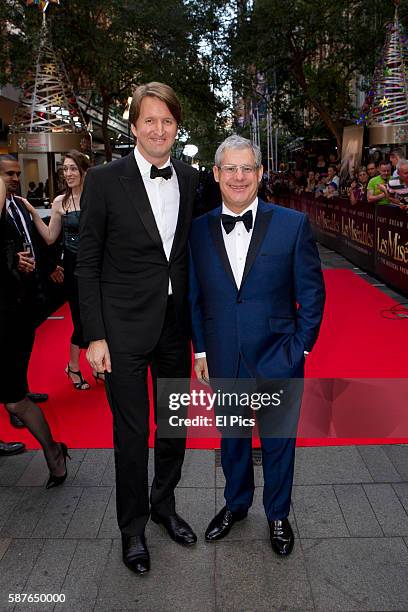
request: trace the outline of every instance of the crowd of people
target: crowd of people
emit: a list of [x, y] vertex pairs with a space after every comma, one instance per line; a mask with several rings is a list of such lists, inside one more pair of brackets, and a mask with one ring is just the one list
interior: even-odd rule
[[[12, 155], [0, 155], [0, 344], [8, 349], [0, 351], [0, 402], [4, 404], [13, 425], [27, 428], [41, 445], [49, 470], [47, 489], [63, 484], [67, 476], [68, 444], [56, 441], [39, 402], [48, 399], [46, 394], [33, 393], [28, 386], [27, 372], [37, 325], [45, 313], [48, 282], [64, 285], [74, 328], [65, 372], [77, 392], [90, 389], [79, 368], [80, 351], [85, 349], [96, 380], [103, 379], [112, 413], [116, 479], [117, 515], [122, 538], [123, 562], [137, 575], [150, 570], [150, 556], [144, 533], [148, 518], [161, 525], [173, 541], [188, 546], [197, 542], [197, 535], [176, 511], [175, 489], [180, 479], [186, 444], [185, 404], [177, 412], [182, 421], [177, 434], [159, 435], [169, 407], [158, 402], [157, 380], [179, 380], [181, 391], [188, 391], [191, 371], [191, 339], [194, 347], [194, 372], [204, 386], [212, 379], [249, 380], [256, 390], [258, 380], [302, 379], [305, 359], [316, 342], [322, 318], [325, 293], [319, 257], [306, 214], [265, 202], [257, 195], [263, 174], [260, 149], [237, 134], [224, 140], [215, 153], [213, 200], [218, 198], [217, 207], [205, 203], [212, 211], [192, 221], [199, 179], [196, 169], [170, 156], [181, 120], [181, 104], [170, 86], [155, 82], [137, 87], [129, 111], [130, 126], [137, 143], [132, 153], [111, 163], [90, 168], [88, 159], [76, 150], [63, 156], [64, 192], [55, 198], [47, 225], [29, 199], [20, 196], [20, 163]], [[295, 538], [288, 518], [293, 480], [296, 428], [301, 396], [291, 395], [295, 420], [293, 433], [275, 437], [265, 427], [275, 408], [258, 414], [264, 470], [264, 507], [273, 551], [282, 557], [291, 553]], [[221, 457], [226, 482], [225, 505], [206, 528], [205, 539], [210, 543], [228, 535], [234, 524], [247, 516], [255, 491], [250, 437], [237, 428], [222, 430]], [[147, 379], [149, 368], [152, 376], [154, 413], [157, 424], [154, 449], [154, 477], [150, 492], [148, 480], [149, 398]], [[17, 442], [0, 442], [0, 456], [22, 452], [25, 446]], [[62, 263], [49, 257], [48, 245], [56, 243], [62, 233]], [[338, 189], [337, 169], [333, 163], [326, 170], [332, 184]], [[261, 243], [267, 244], [267, 257], [258, 250]], [[316, 178], [309, 175], [310, 190]], [[325, 160], [318, 161], [321, 172]]]
[[[48, 399], [46, 394], [29, 392], [27, 380], [27, 368], [34, 340], [35, 328], [44, 317], [45, 305], [49, 299], [49, 286], [63, 286], [63, 298], [68, 301], [72, 318], [73, 330], [65, 372], [76, 390], [86, 391], [91, 387], [80, 371], [80, 352], [88, 347], [81, 323], [78, 282], [74, 273], [77, 263], [81, 209], [81, 197], [85, 178], [90, 165], [88, 157], [77, 151], [71, 151], [64, 156], [60, 173], [65, 178], [59, 194], [53, 202], [49, 222], [45, 224], [33, 202], [37, 204], [44, 191], [42, 183], [37, 186], [30, 182], [26, 199], [21, 196], [19, 161], [11, 155], [0, 155], [0, 204], [2, 208], [2, 240], [5, 241], [6, 229], [15, 233], [4, 246], [0, 305], [3, 322], [8, 321], [12, 325], [2, 325], [2, 342], [5, 346], [17, 345], [22, 356], [10, 382], [15, 392], [2, 391], [5, 405], [10, 415], [10, 422], [15, 427], [27, 426], [43, 447], [50, 469], [50, 478], [54, 472], [61, 479], [61, 457], [65, 461], [67, 451], [65, 444], [54, 442], [46, 420], [37, 404]], [[408, 164], [402, 149], [396, 148], [385, 158], [370, 158], [343, 187], [343, 195], [347, 195], [351, 204], [397, 205], [408, 210]], [[297, 167], [290, 171], [283, 163], [279, 172], [267, 177], [264, 173], [259, 186], [259, 195], [266, 201], [273, 201], [274, 195], [284, 190], [298, 195], [305, 193], [328, 199], [340, 195], [340, 162], [332, 152], [327, 159], [322, 155], [317, 156], [313, 165], [298, 160]], [[198, 184], [193, 213], [194, 218], [218, 206], [221, 196], [219, 186], [212, 173], [202, 172]], [[24, 445], [18, 442], [8, 443], [0, 441], [0, 456], [24, 451]], [[94, 366], [93, 375], [97, 382], [105, 380], [105, 371]], [[56, 253], [44, 248], [43, 244], [49, 245], [59, 242]], [[12, 339], [6, 335], [15, 328], [19, 331]]]
[[352, 176], [348, 175], [340, 178], [341, 165], [335, 154], [331, 153], [328, 160], [322, 155], [317, 156], [314, 163], [307, 162], [299, 157], [295, 169], [289, 169], [286, 163], [281, 164], [280, 171], [272, 174], [269, 179], [265, 175], [262, 187], [265, 199], [273, 200], [273, 196], [283, 192], [299, 195], [303, 193], [312, 193], [316, 198], [331, 199], [338, 196], [348, 198], [351, 205], [364, 204], [396, 205], [403, 209], [408, 210], [408, 162], [405, 158], [404, 151], [400, 148], [395, 148], [387, 155], [383, 157], [380, 153], [367, 159], [366, 163], [355, 170]]

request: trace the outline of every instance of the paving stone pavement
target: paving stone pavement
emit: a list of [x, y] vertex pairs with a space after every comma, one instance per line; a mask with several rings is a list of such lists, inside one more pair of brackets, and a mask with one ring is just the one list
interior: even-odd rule
[[[185, 549], [171, 541], [160, 526], [149, 522], [146, 532], [152, 560], [152, 571], [144, 578], [133, 575], [121, 562], [120, 536], [116, 522], [113, 451], [105, 449], [71, 450], [72, 461], [68, 463], [69, 475], [63, 487], [47, 492], [44, 487], [48, 474], [42, 452], [31, 451], [12, 457], [0, 457], [0, 612], [14, 610], [96, 612], [185, 612], [342, 611], [389, 611], [408, 612], [408, 445], [297, 448], [291, 520], [296, 538], [294, 551], [288, 559], [279, 559], [271, 549], [262, 503], [262, 466], [254, 466], [256, 488], [253, 505], [247, 519], [237, 524], [226, 539], [212, 545], [204, 543], [203, 533], [209, 521], [223, 504], [224, 478], [215, 451], [189, 450], [186, 454], [182, 479], [177, 490], [177, 510], [188, 520], [198, 535], [198, 545]], [[407, 300], [329, 249], [319, 246], [323, 268], [350, 268], [398, 302]], [[65, 603], [8, 603], [9, 594], [64, 594]], [[153, 462], [149, 461], [150, 480]]]
[[[71, 450], [73, 459], [68, 465], [70, 476], [63, 487], [48, 491], [44, 489], [47, 469], [41, 452], [31, 451], [15, 457], [0, 457], [0, 612], [13, 610], [56, 611], [228, 612], [308, 610], [408, 611], [408, 445], [381, 446], [297, 448], [293, 502], [290, 518], [297, 539], [293, 553], [287, 560], [276, 557], [270, 547], [268, 530], [262, 503], [262, 466], [256, 466], [256, 489], [253, 506], [247, 519], [237, 524], [226, 539], [213, 545], [204, 543], [203, 533], [210, 519], [223, 504], [223, 476], [213, 451], [187, 450], [184, 473], [177, 492], [178, 511], [189, 521], [199, 537], [197, 546], [185, 549], [171, 541], [160, 526], [149, 523], [146, 532], [152, 559], [151, 573], [144, 577], [136, 577], [122, 564], [119, 533], [116, 523], [113, 465], [113, 451], [103, 449]], [[8, 603], [8, 596], [15, 593], [65, 594], [65, 603]]]

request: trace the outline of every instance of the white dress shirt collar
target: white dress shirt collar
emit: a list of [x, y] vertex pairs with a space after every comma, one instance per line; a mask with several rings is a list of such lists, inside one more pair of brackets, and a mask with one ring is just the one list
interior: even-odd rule
[[[167, 181], [163, 178], [151, 179], [150, 174], [152, 165], [141, 153], [136, 146], [134, 150], [135, 159], [141, 174], [142, 179], [162, 243], [167, 260], [169, 260], [172, 248], [178, 219], [180, 194], [178, 180], [175, 171]], [[170, 161], [170, 156], [164, 165], [159, 166], [162, 168], [169, 165]], [[170, 278], [169, 281], [169, 294], [172, 294], [172, 288]]]
[[12, 212], [11, 210], [10, 212], [10, 206], [12, 202], [15, 206], [17, 211], [17, 213], [24, 222], [24, 226], [25, 224], [25, 220], [12, 194], [6, 196], [6, 213], [7, 211], [14, 220], [14, 216]]
[[15, 201], [12, 195], [7, 195], [6, 198], [6, 211], [9, 212], [9, 207], [11, 202], [14, 202], [15, 204]]
[[[134, 149], [134, 153], [136, 161], [142, 176], [150, 178], [150, 173], [152, 165], [145, 157], [141, 154], [136, 145]], [[170, 156], [163, 165], [158, 166], [158, 168], [163, 168], [170, 165]]]
[[24, 216], [20, 210], [12, 194], [6, 197], [6, 211], [10, 216], [12, 218], [18, 232], [20, 232], [17, 222], [14, 215], [10, 209], [10, 203], [13, 202], [16, 208], [17, 213], [20, 218], [22, 224], [25, 232], [25, 236], [23, 236], [24, 241], [28, 240], [30, 243], [34, 254], [34, 249], [32, 245], [32, 239]]
[[249, 206], [239, 213], [235, 213], [228, 208], [224, 203], [223, 201], [222, 206], [222, 214], [225, 214], [233, 216], [241, 216], [247, 212], [248, 210], [252, 210], [253, 216], [253, 221], [255, 220], [258, 204], [258, 197], [255, 198], [255, 199]]
[[[243, 223], [239, 223], [235, 226], [234, 230], [227, 234], [221, 222], [224, 243], [227, 254], [237, 287], [240, 288], [245, 267], [245, 264], [252, 236], [253, 229], [247, 231]], [[239, 213], [233, 213], [223, 202], [222, 213], [228, 215], [237, 217], [243, 215], [251, 209], [254, 223], [258, 205], [258, 197], [251, 204]]]

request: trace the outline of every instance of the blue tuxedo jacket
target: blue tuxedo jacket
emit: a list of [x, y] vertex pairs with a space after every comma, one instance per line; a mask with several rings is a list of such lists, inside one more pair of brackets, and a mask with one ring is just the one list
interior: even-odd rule
[[240, 355], [252, 377], [268, 379], [302, 377], [304, 372], [304, 352], [312, 349], [318, 335], [324, 307], [325, 292], [320, 260], [307, 217], [301, 213], [259, 200], [252, 236], [240, 289], [236, 285], [224, 244], [220, 218], [220, 207], [193, 221], [190, 239], [190, 302], [192, 318], [193, 342], [195, 352], [206, 352], [210, 376], [214, 378], [236, 378]]

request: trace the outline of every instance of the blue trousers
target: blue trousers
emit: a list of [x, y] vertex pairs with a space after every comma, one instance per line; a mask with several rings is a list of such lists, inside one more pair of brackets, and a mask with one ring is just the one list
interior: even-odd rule
[[[281, 520], [287, 517], [289, 513], [293, 478], [296, 440], [295, 436], [289, 438], [264, 436], [260, 428], [260, 435], [264, 482], [263, 503], [266, 515], [269, 520]], [[246, 512], [252, 504], [255, 487], [252, 454], [252, 437], [231, 437], [223, 436], [221, 442], [221, 462], [226, 481], [224, 493], [227, 508], [233, 512]], [[241, 359], [238, 378], [251, 378]]]

